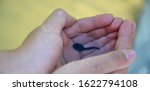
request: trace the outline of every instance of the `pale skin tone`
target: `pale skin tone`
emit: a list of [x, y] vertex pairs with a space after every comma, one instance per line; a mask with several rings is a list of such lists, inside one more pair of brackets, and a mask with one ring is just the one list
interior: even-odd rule
[[[124, 20], [121, 18], [112, 16], [111, 14], [104, 14], [90, 17], [77, 20], [71, 16], [65, 11], [61, 9], [56, 9], [46, 20], [46, 21], [33, 31], [29, 35], [22, 44], [19, 48], [13, 50], [7, 51], [0, 51], [0, 73], [58, 73], [56, 74], [63, 73], [97, 73], [95, 74], [104, 73], [127, 73], [128, 66], [132, 63], [135, 57], [135, 53], [132, 49], [135, 33], [135, 23], [129, 20]], [[95, 46], [100, 48], [100, 50], [94, 50], [96, 49], [80, 52], [80, 53], [72, 48], [72, 43], [79, 43], [86, 47]]]

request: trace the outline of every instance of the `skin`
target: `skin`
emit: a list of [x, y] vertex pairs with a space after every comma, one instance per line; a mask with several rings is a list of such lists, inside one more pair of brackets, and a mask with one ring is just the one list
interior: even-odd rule
[[[117, 36], [118, 30], [120, 26], [123, 21], [123, 19], [117, 17], [115, 18], [110, 14], [101, 14], [103, 15], [99, 15], [91, 17], [84, 18], [77, 20], [75, 24], [73, 26], [66, 29], [65, 28], [65, 32], [67, 36], [66, 38], [67, 46], [64, 47], [64, 54], [63, 59], [64, 57], [64, 63], [66, 63], [77, 60], [89, 57], [103, 54], [111, 51], [115, 49], [115, 47]], [[92, 46], [100, 48], [102, 50], [94, 50], [96, 49], [90, 50], [79, 52], [75, 50], [74, 49], [72, 46], [74, 43], [82, 44], [85, 48], [92, 47]]]
[[[13, 50], [3, 51], [0, 52], [0, 73], [98, 73], [127, 73], [125, 71], [128, 67], [133, 61], [135, 57], [135, 54], [133, 50], [131, 50], [133, 44], [135, 32], [135, 23], [129, 20], [123, 20], [120, 18], [114, 17], [110, 14], [104, 14], [77, 20], [71, 16], [65, 11], [61, 9], [56, 9], [46, 20], [46, 21], [33, 31], [29, 35], [19, 48]], [[93, 45], [97, 47], [103, 50], [92, 50], [84, 51], [81, 53], [77, 53], [71, 46], [74, 42], [82, 44], [86, 47], [93, 46]]]

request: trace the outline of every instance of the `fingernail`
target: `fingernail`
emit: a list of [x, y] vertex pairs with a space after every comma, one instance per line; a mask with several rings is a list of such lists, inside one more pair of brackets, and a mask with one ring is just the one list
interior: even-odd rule
[[121, 52], [123, 52], [125, 56], [127, 61], [134, 61], [134, 60], [136, 56], [136, 54], [134, 50], [124, 50]]

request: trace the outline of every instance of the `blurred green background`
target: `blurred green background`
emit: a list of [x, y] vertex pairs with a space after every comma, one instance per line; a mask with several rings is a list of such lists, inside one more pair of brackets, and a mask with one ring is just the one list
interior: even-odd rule
[[85, 17], [103, 13], [111, 13], [115, 15], [113, 16], [117, 16], [122, 17], [126, 19], [131, 19], [136, 21], [137, 20], [142, 8], [144, 4], [144, 1], [142, 0], [0, 0], [0, 50], [11, 49], [13, 49], [19, 46], [29, 33], [35, 28], [42, 23], [53, 10], [57, 8], [62, 8], [68, 11], [69, 13], [77, 18]]

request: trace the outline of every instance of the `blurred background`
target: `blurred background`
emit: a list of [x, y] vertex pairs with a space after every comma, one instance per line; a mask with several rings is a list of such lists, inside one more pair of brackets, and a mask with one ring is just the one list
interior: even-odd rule
[[150, 33], [148, 30], [148, 25], [150, 21], [149, 19], [150, 13], [150, 0], [0, 0], [0, 50], [4, 50], [13, 49], [19, 46], [30, 32], [44, 21], [54, 9], [58, 8], [62, 8], [68, 11], [69, 13], [77, 18], [79, 18], [91, 16], [98, 14], [107, 13], [111, 13], [115, 16], [123, 17], [125, 19], [129, 19], [133, 20], [137, 22], [138, 26], [137, 34], [134, 48], [136, 51], [138, 56], [136, 60], [130, 68], [129, 73], [150, 73], [150, 53], [148, 50], [150, 49], [150, 45], [148, 44], [148, 40], [150, 43]]

